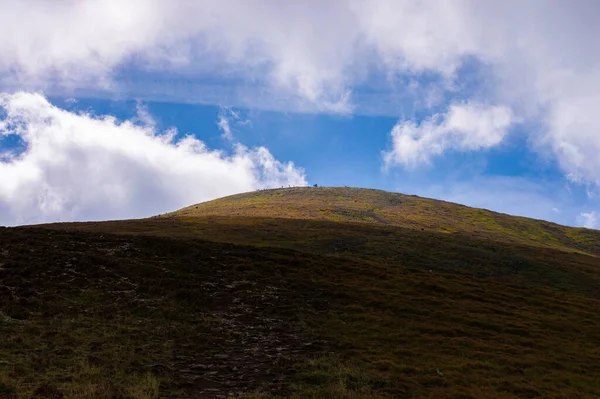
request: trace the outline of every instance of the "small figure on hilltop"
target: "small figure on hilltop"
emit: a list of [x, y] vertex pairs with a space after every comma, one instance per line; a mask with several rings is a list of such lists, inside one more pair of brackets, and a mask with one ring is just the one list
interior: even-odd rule
[[315, 187], [315, 188], [319, 186], [316, 184], [314, 184], [313, 187]]

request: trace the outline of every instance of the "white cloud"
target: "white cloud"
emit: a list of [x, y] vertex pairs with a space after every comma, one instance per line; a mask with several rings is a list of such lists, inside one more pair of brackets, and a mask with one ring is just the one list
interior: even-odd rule
[[[147, 71], [174, 71], [195, 76], [219, 76], [226, 79], [241, 76], [247, 80], [294, 94], [301, 100], [318, 105], [319, 109], [343, 112], [348, 110], [348, 95], [342, 72], [352, 50], [355, 37], [345, 35], [353, 16], [337, 4], [324, 4], [314, 1], [280, 4], [263, 1], [225, 1], [149, 0], [64, 1], [50, 2], [35, 0], [14, 1], [0, 1], [0, 51], [3, 55], [0, 61], [0, 75], [4, 72], [4, 82], [11, 86], [16, 78], [19, 85], [33, 89], [45, 88], [55, 83], [65, 87], [90, 87], [117, 90], [113, 76], [122, 65], [132, 64]], [[334, 24], [329, 20], [334, 14], [342, 18]], [[329, 26], [326, 36], [320, 33], [324, 26]]]
[[[600, 183], [600, 118], [595, 117], [600, 104], [600, 47], [599, 2], [591, 0], [565, 1], [557, 0], [505, 1], [447, 0], [431, 1], [409, 0], [349, 0], [285, 2], [266, 0], [193, 1], [189, 0], [120, 0], [84, 1], [0, 0], [0, 85], [16, 89], [49, 89], [60, 88], [130, 90], [140, 98], [159, 96], [176, 101], [219, 102], [225, 95], [228, 104], [314, 111], [349, 112], [367, 109], [399, 115], [402, 103], [439, 102], [446, 97], [418, 91], [414, 97], [397, 76], [431, 74], [439, 78], [442, 95], [461, 90], [456, 71], [468, 60], [475, 59], [490, 79], [462, 95], [472, 97], [472, 101], [503, 105], [511, 109], [517, 118], [537, 123], [544, 128], [529, 133], [533, 146], [550, 149], [567, 175], [593, 182]], [[132, 85], [115, 78], [123, 68], [157, 75]], [[379, 91], [368, 92], [369, 105], [354, 102], [372, 82], [373, 75], [385, 77]], [[208, 77], [216, 77], [225, 84], [201, 84]], [[183, 76], [180, 87], [173, 89], [173, 76]]]
[[600, 95], [591, 93], [580, 96], [570, 96], [566, 98], [558, 98], [554, 100], [548, 112], [546, 136], [542, 138], [551, 146], [565, 172], [575, 181], [592, 182], [600, 186], [600, 121], [597, 116], [597, 111], [600, 107]]
[[233, 136], [230, 125], [229, 119], [222, 113], [221, 113], [218, 120], [217, 125], [222, 132], [222, 137], [228, 141], [232, 141], [233, 140]]
[[249, 119], [242, 119], [239, 111], [236, 111], [230, 107], [220, 107], [220, 111], [218, 117], [217, 126], [222, 132], [222, 137], [226, 140], [233, 143], [235, 140], [233, 133], [232, 126], [251, 126], [252, 124]]
[[[5, 86], [35, 90], [56, 87], [118, 90], [129, 84], [113, 80], [124, 65], [151, 72], [177, 72], [173, 75], [151, 78], [152, 87], [134, 87], [139, 97], [163, 90], [177, 96], [169, 88], [174, 76], [187, 75], [205, 80], [206, 76], [259, 86], [247, 99], [237, 97], [234, 101], [252, 105], [265, 95], [277, 98], [271, 106], [290, 101], [299, 109], [346, 113], [353, 110], [353, 89], [377, 70], [391, 77], [398, 73], [430, 71], [450, 79], [465, 57], [489, 49], [472, 31], [473, 12], [465, 1], [422, 2], [418, 0], [337, 0], [326, 2], [311, 0], [290, 3], [265, 0], [225, 0], [221, 1], [185, 0], [121, 0], [87, 1], [0, 0], [0, 53], [0, 74]], [[210, 84], [195, 92], [208, 92], [216, 89], [223, 97], [227, 89]], [[190, 79], [184, 79], [186, 88]]]
[[470, 11], [465, 5], [465, 1], [444, 0], [432, 2], [412, 1], [381, 0], [379, 1], [354, 1], [348, 2], [353, 10], [358, 21], [359, 36], [364, 36], [364, 41], [374, 49], [388, 67], [395, 71], [402, 70], [416, 71], [429, 70], [438, 72], [450, 77], [460, 65], [463, 57], [476, 52], [479, 45], [477, 37], [472, 36], [468, 25], [463, 24], [464, 20], [470, 16]]
[[166, 212], [194, 203], [234, 193], [265, 187], [306, 184], [303, 172], [292, 164], [279, 162], [263, 147], [249, 149], [238, 143], [230, 154], [208, 149], [202, 142], [190, 136], [175, 141], [175, 131], [157, 132], [147, 113], [140, 117], [147, 123], [135, 124], [129, 121], [120, 122], [109, 116], [98, 117], [70, 112], [53, 106], [41, 95], [28, 93], [0, 94], [0, 110], [6, 114], [0, 121], [0, 135], [18, 135], [28, 145], [23, 153], [13, 155], [0, 164], [0, 224], [18, 224], [70, 220], [93, 220], [140, 217]]
[[578, 221], [580, 226], [591, 229], [596, 229], [600, 228], [600, 214], [594, 210], [590, 212], [583, 212], [579, 214]]
[[399, 164], [411, 167], [430, 162], [432, 156], [439, 155], [448, 150], [473, 150], [489, 148], [499, 144], [503, 139], [513, 121], [512, 113], [508, 108], [500, 106], [486, 106], [479, 104], [455, 104], [449, 107], [448, 113], [442, 115], [438, 114], [417, 124], [412, 121], [402, 121], [395, 125], [391, 132], [392, 140], [392, 149], [383, 155], [386, 167]]

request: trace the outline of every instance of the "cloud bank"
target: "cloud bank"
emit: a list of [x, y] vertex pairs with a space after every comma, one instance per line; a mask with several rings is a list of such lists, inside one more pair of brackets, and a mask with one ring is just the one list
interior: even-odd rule
[[[392, 148], [383, 156], [387, 166], [413, 167], [430, 162], [448, 150], [473, 151], [500, 145], [517, 121], [536, 128], [518, 132], [535, 151], [550, 155], [569, 179], [600, 187], [600, 119], [596, 115], [600, 105], [600, 26], [597, 22], [600, 4], [593, 0], [544, 0], [491, 2], [471, 0], [348, 0], [285, 2], [266, 0], [118, 0], [88, 1], [0, 0], [0, 93], [24, 90], [87, 96], [101, 95], [152, 100], [211, 103], [292, 111], [353, 114], [363, 112], [390, 115], [401, 119], [390, 133]], [[462, 112], [464, 124], [458, 122], [457, 112]]]
[[82, 113], [73, 113], [53, 106], [42, 95], [22, 92], [0, 95], [0, 139], [10, 137], [20, 139], [24, 145], [21, 151], [5, 152], [0, 167], [0, 224], [8, 225], [71, 220], [97, 220], [144, 217], [233, 193], [253, 190], [258, 188], [306, 184], [303, 171], [290, 163], [279, 162], [265, 147], [249, 148], [235, 142], [230, 154], [208, 149], [202, 142], [191, 136], [177, 139], [175, 130], [158, 132], [148, 114], [142, 113], [139, 124], [128, 121], [118, 121], [110, 116], [94, 116]]
[[[600, 44], [596, 39], [600, 34], [596, 19], [600, 6], [593, 0], [567, 2], [556, 0], [485, 2], [470, 0], [351, 0], [287, 2], [260, 0], [187, 1], [133, 0], [80, 1], [0, 0], [0, 85], [6, 90], [72, 88], [83, 90], [100, 89], [115, 93], [129, 90], [142, 100], [157, 95], [173, 101], [204, 101], [237, 105], [274, 107], [321, 112], [357, 112], [378, 103], [389, 114], [401, 115], [403, 106], [417, 105], [448, 108], [447, 98], [458, 94], [469, 101], [489, 103], [508, 108], [519, 120], [530, 121], [544, 127], [528, 133], [533, 147], [552, 152], [565, 174], [597, 184], [600, 180], [600, 119], [595, 116], [600, 104]], [[461, 80], [463, 68], [472, 66], [486, 78], [471, 87]], [[426, 90], [412, 90], [422, 86], [424, 77], [437, 82]], [[125, 72], [134, 70], [140, 81]]]

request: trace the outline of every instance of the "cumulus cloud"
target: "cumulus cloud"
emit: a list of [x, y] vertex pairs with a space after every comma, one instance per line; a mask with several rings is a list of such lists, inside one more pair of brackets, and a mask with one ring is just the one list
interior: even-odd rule
[[[318, 109], [345, 112], [348, 108], [348, 95], [342, 71], [352, 49], [353, 35], [346, 36], [347, 25], [353, 22], [348, 11], [341, 16], [339, 5], [312, 1], [286, 4], [267, 1], [240, 1], [134, 0], [85, 1], [63, 0], [51, 3], [37, 0], [0, 1], [0, 50], [3, 55], [0, 61], [0, 71], [4, 73], [4, 83], [11, 86], [14, 82], [36, 90], [57, 84], [68, 88], [89, 87], [112, 90], [120, 89], [114, 78], [120, 68], [127, 65], [147, 71], [174, 72], [197, 77], [218, 75], [223, 79], [242, 77], [251, 82], [290, 93], [302, 100], [318, 105]], [[340, 22], [332, 24], [330, 18], [333, 14], [341, 17]], [[8, 38], [18, 32], [18, 41]], [[327, 40], [320, 41], [325, 31]]]
[[600, 214], [594, 210], [590, 212], [583, 212], [579, 214], [578, 221], [580, 226], [591, 229], [596, 229], [600, 228]]
[[69, 220], [97, 220], [117, 218], [144, 217], [233, 193], [268, 187], [305, 184], [304, 172], [290, 163], [283, 163], [275, 159], [265, 147], [248, 148], [236, 142], [230, 154], [207, 148], [204, 143], [191, 136], [177, 139], [177, 132], [172, 129], [165, 132], [157, 131], [148, 114], [142, 114], [137, 123], [117, 120], [113, 117], [70, 112], [52, 105], [42, 95], [22, 92], [0, 95], [0, 137], [19, 137], [24, 144], [22, 151], [6, 154], [0, 165], [0, 224], [19, 224]]
[[402, 121], [395, 125], [391, 132], [392, 140], [392, 150], [383, 153], [384, 162], [387, 167], [399, 164], [411, 167], [430, 162], [433, 156], [442, 154], [445, 150], [461, 150], [465, 151], [489, 148], [498, 145], [503, 139], [513, 120], [512, 113], [508, 108], [501, 106], [487, 106], [479, 104], [453, 104], [446, 114], [437, 114], [417, 124], [413, 121]]
[[[594, 0], [567, 2], [558, 0], [504, 1], [446, 0], [434, 1], [406, 0], [350, 0], [286, 2], [259, 0], [188, 1], [132, 0], [76, 1], [0, 0], [0, 86], [16, 89], [103, 89], [110, 93], [129, 90], [140, 98], [162, 97], [175, 101], [192, 101], [225, 103], [281, 109], [335, 112], [381, 112], [398, 116], [404, 104], [434, 103], [443, 106], [446, 98], [457, 93], [474, 101], [509, 107], [517, 117], [544, 127], [529, 133], [532, 146], [551, 150], [567, 175], [596, 183], [600, 182], [600, 119], [595, 116], [600, 103], [600, 41], [600, 25], [596, 24], [600, 5]], [[479, 86], [466, 89], [460, 83], [460, 69], [474, 60], [489, 78]], [[440, 94], [418, 91], [410, 95], [410, 82], [435, 75]], [[120, 73], [134, 69], [136, 74], [120, 80]], [[206, 77], [217, 77], [216, 83], [205, 84]]]

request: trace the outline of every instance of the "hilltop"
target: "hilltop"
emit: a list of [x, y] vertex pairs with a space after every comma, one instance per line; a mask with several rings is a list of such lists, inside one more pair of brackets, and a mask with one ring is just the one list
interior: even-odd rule
[[233, 195], [148, 219], [89, 223], [68, 223], [0, 229], [0, 335], [7, 338], [0, 342], [0, 398], [58, 397], [147, 398], [170, 397], [271, 399], [277, 397], [312, 398], [584, 398], [597, 396], [600, 372], [592, 366], [600, 361], [600, 285], [599, 232], [506, 215], [445, 202], [375, 190], [344, 188], [288, 188]]
[[229, 216], [264, 218], [282, 218], [330, 221], [348, 223], [360, 223], [411, 228], [444, 233], [462, 233], [481, 238], [567, 249], [571, 249], [600, 254], [600, 231], [581, 228], [572, 228], [545, 221], [513, 216], [443, 201], [371, 189], [340, 187], [299, 187], [257, 191], [229, 196], [215, 200], [193, 205], [167, 215], [181, 218], [190, 217]]

